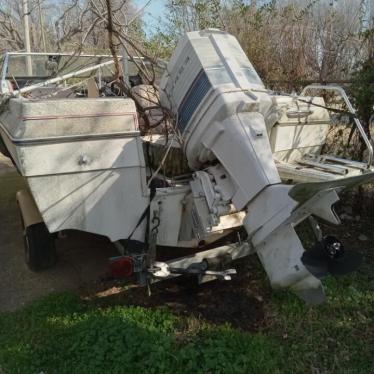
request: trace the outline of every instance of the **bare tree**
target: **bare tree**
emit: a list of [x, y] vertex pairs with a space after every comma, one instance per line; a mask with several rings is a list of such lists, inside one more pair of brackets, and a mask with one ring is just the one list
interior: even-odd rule
[[24, 39], [21, 31], [22, 29], [22, 9], [20, 6], [20, 2], [15, 2], [8, 0], [0, 0], [0, 49], [5, 50], [9, 49], [18, 50], [24, 48]]
[[[201, 29], [207, 27], [217, 27], [226, 30], [235, 35], [260, 74], [266, 81], [287, 81], [287, 89], [296, 88], [300, 82], [308, 80], [326, 81], [348, 79], [355, 65], [361, 60], [365, 60], [369, 52], [373, 47], [367, 38], [363, 38], [362, 25], [363, 15], [366, 20], [367, 28], [372, 21], [373, 3], [367, 0], [276, 0], [264, 2], [236, 0], [204, 1], [203, 7], [199, 1], [187, 0], [170, 0], [167, 4], [168, 13], [167, 20], [167, 35], [159, 34], [166, 40], [170, 40], [174, 45], [180, 34], [186, 31]], [[365, 12], [362, 4], [366, 3]]]

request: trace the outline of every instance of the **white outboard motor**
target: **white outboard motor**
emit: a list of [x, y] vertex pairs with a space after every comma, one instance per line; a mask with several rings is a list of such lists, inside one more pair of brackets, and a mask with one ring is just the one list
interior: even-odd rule
[[[207, 30], [187, 33], [180, 41], [170, 61], [161, 83], [161, 102], [175, 114], [177, 128], [182, 135], [185, 153], [191, 168], [196, 170], [191, 187], [195, 192], [198, 184], [205, 197], [210, 214], [218, 220], [223, 206], [229, 203], [238, 211], [243, 210], [247, 212], [244, 225], [274, 288], [290, 287], [303, 298], [312, 302], [320, 302], [323, 298], [321, 282], [307, 270], [301, 260], [304, 249], [293, 227], [312, 214], [319, 216], [333, 223], [340, 222], [330, 208], [338, 199], [334, 188], [315, 188], [312, 194], [306, 186], [307, 194], [300, 190], [291, 191], [293, 186], [282, 184], [273, 158], [266, 127], [267, 116], [272, 106], [272, 101], [259, 77], [235, 37], [219, 30]], [[197, 209], [197, 217], [202, 210]]]
[[199, 170], [216, 159], [225, 167], [235, 184], [233, 200], [236, 209], [241, 210], [261, 191], [267, 186], [280, 183], [280, 178], [274, 163], [265, 124], [265, 116], [271, 106], [272, 102], [259, 77], [240, 46], [236, 38], [226, 33], [215, 30], [188, 33], [181, 40], [168, 66], [168, 71], [161, 83], [161, 101], [175, 113], [177, 118], [177, 126], [182, 135], [185, 143], [184, 148], [190, 167], [195, 170]]

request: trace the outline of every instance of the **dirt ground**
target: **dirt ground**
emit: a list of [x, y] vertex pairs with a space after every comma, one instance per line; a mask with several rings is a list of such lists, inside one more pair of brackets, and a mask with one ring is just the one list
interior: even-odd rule
[[105, 274], [109, 257], [117, 254], [111, 243], [104, 238], [80, 232], [67, 232], [67, 239], [57, 240], [58, 262], [54, 269], [38, 273], [31, 272], [24, 263], [24, 256], [23, 241], [18, 209], [15, 199], [16, 192], [23, 187], [23, 181], [13, 167], [11, 162], [0, 154], [0, 311], [14, 310], [42, 295], [55, 291], [83, 289], [90, 287]]

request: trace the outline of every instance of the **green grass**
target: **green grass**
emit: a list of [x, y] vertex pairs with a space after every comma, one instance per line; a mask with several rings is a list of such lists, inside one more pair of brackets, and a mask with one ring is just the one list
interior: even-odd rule
[[82, 302], [78, 296], [69, 293], [49, 295], [18, 312], [0, 315], [0, 367], [4, 373], [98, 373], [107, 372], [188, 373], [192, 372], [215, 373], [373, 373], [374, 342], [373, 337], [374, 296], [371, 279], [364, 270], [359, 273], [343, 279], [339, 282], [332, 278], [325, 281], [328, 299], [326, 303], [317, 307], [308, 307], [291, 294], [286, 292], [275, 293], [267, 303], [267, 318], [270, 322], [260, 331], [252, 333], [238, 331], [228, 326], [213, 326], [193, 317], [187, 318], [176, 317], [168, 308], [149, 309], [122, 305], [104, 307], [94, 302]]
[[283, 339], [287, 352], [287, 366], [293, 368], [292, 372], [314, 372], [349, 373], [374, 373], [374, 291], [371, 286], [373, 281], [366, 283], [362, 276], [355, 275], [343, 279], [329, 278], [324, 282], [327, 296], [327, 302], [317, 307], [308, 307], [290, 293], [278, 294], [274, 301], [276, 312], [272, 324], [274, 328], [273, 332], [278, 334], [279, 339]]
[[137, 372], [144, 371], [148, 373], [191, 372], [274, 372], [280, 364], [276, 339], [259, 334], [251, 335], [237, 332], [227, 326], [213, 327], [203, 324], [193, 331], [188, 328], [189, 324], [187, 320], [178, 319], [169, 312], [163, 309], [153, 310], [137, 307], [120, 307], [100, 308], [82, 303], [76, 296], [69, 294], [60, 294], [47, 297], [16, 313], [3, 315], [0, 320], [0, 361], [4, 372], [19, 373], [54, 373], [77, 372], [81, 373], [120, 372]]

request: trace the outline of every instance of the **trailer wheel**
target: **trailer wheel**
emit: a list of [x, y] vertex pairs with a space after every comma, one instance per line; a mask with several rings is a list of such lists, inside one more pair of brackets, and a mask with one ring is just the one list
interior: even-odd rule
[[25, 227], [24, 232], [25, 261], [31, 271], [38, 271], [45, 270], [54, 266], [57, 260], [54, 236], [50, 234], [44, 222]]

